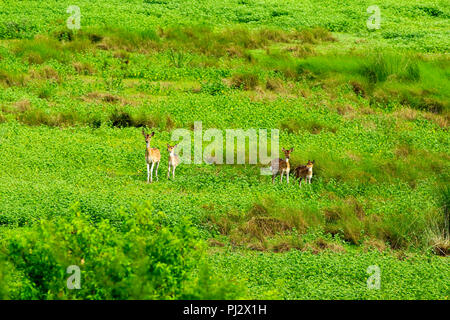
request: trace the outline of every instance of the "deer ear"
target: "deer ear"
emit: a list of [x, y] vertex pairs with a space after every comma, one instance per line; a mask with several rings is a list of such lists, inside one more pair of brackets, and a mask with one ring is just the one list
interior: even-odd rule
[[178, 146], [178, 144], [177, 144], [173, 146], [175, 147], [174, 148]]
[[293, 152], [294, 148], [292, 147], [290, 150], [290, 152]]
[[144, 129], [142, 129], [142, 134], [145, 138], [146, 135]]
[[168, 149], [170, 146], [168, 143], [167, 145]]
[[153, 131], [150, 136], [154, 136], [155, 133]]
[[283, 146], [282, 150], [284, 153], [286, 151], [284, 147]]

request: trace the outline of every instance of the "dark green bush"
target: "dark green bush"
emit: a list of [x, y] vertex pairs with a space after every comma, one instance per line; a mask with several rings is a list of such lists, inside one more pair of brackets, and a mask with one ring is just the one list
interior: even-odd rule
[[[149, 204], [121, 214], [121, 222], [113, 225], [109, 220], [101, 220], [95, 224], [75, 206], [67, 217], [41, 221], [30, 228], [24, 229], [20, 233], [12, 232], [3, 237], [0, 248], [0, 276], [9, 270], [16, 275], [14, 282], [10, 282], [9, 297], [24, 299], [168, 299], [179, 298], [186, 292], [189, 296], [198, 295], [198, 285], [210, 280], [215, 292], [222, 292], [219, 282], [212, 279], [210, 275], [197, 280], [191, 276], [200, 263], [203, 251], [203, 243], [200, 239], [197, 231], [186, 217], [174, 223], [163, 213], [154, 211]], [[65, 272], [69, 265], [77, 265], [81, 270], [81, 289], [68, 290], [66, 283], [70, 275]], [[0, 295], [7, 289], [0, 288]], [[202, 293], [202, 297], [206, 298], [208, 293]]]

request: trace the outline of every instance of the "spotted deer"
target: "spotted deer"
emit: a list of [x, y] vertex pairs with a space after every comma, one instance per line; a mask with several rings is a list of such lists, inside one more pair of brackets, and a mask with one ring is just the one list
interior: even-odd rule
[[172, 172], [173, 180], [175, 177], [175, 170], [179, 163], [180, 163], [180, 159], [178, 155], [176, 154], [175, 153], [175, 148], [179, 145], [177, 144], [171, 147], [168, 143], [167, 145], [167, 149], [169, 153], [169, 157], [168, 168], [167, 178], [169, 179], [170, 175], [170, 170], [172, 166]]
[[289, 161], [290, 157], [290, 153], [293, 152], [294, 148], [287, 150], [283, 148], [282, 149], [282, 150], [285, 156], [284, 160], [279, 158], [271, 160], [272, 179], [272, 183], [274, 183], [274, 180], [277, 173], [280, 172], [280, 182], [282, 182], [283, 174], [286, 173], [287, 184], [288, 182], [289, 184], [289, 177], [290, 165]]
[[[151, 148], [150, 145], [151, 138], [154, 136], [154, 131], [150, 134], [146, 134], [144, 130], [145, 129], [142, 129], [142, 133], [145, 139], [146, 143], [146, 149], [145, 156], [147, 167], [147, 183], [152, 183], [153, 179], [153, 169], [156, 162], [156, 177], [158, 180], [158, 169], [161, 156], [160, 153], [159, 149], [155, 148]], [[150, 169], [150, 165], [151, 163], [151, 167]]]
[[301, 187], [302, 178], [303, 179], [305, 179], [306, 183], [311, 183], [311, 181], [313, 173], [313, 167], [315, 163], [315, 161], [308, 160], [308, 163], [305, 165], [299, 166], [296, 168], [295, 169], [295, 175], [299, 180], [299, 187]]

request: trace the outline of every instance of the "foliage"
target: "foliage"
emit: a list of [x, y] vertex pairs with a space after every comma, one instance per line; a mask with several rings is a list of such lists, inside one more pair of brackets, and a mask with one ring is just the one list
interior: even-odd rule
[[[448, 7], [430, 0], [420, 3], [388, 0], [383, 4], [381, 30], [366, 30], [368, 2], [304, 1], [299, 8], [297, 1], [242, 1], [230, 0], [190, 2], [178, 0], [150, 1], [79, 1], [82, 29], [73, 32], [65, 27], [66, 3], [52, 0], [47, 3], [14, 0], [3, 6], [0, 18], [0, 226], [0, 298], [95, 299], [132, 298], [176, 299], [263, 298], [341, 298], [361, 299], [384, 298], [448, 298], [448, 248], [449, 112]], [[195, 121], [202, 121], [203, 128], [232, 129], [279, 129], [280, 147], [295, 148], [290, 160], [292, 168], [315, 159], [313, 182], [300, 188], [293, 174], [289, 185], [259, 174], [262, 165], [180, 164], [175, 180], [166, 181], [167, 143], [173, 144], [171, 132], [174, 128], [193, 129]], [[156, 132], [151, 145], [162, 150], [158, 182], [145, 184], [144, 144], [141, 126]], [[387, 276], [381, 292], [368, 292], [364, 286], [368, 262], [380, 265]], [[81, 290], [66, 290], [66, 269], [69, 264], [80, 264], [84, 278]], [[151, 200], [153, 208], [135, 206]]]
[[[44, 220], [21, 233], [7, 233], [1, 240], [1, 257], [19, 276], [14, 285], [16, 290], [12, 292], [12, 298], [32, 299], [172, 299], [183, 296], [187, 278], [197, 265], [202, 253], [202, 244], [199, 240], [197, 231], [185, 217], [176, 223], [170, 222], [162, 212], [156, 212], [148, 205], [129, 212], [121, 212], [122, 220], [114, 225], [108, 220], [103, 219], [94, 223], [90, 217], [82, 213], [78, 207], [72, 207], [73, 211], [63, 218], [55, 220]], [[76, 264], [81, 270], [81, 288], [70, 290], [66, 285], [66, 268]], [[226, 293], [211, 275], [202, 273], [200, 284], [210, 286], [219, 290], [212, 297], [221, 297]], [[197, 285], [190, 283], [190, 290], [198, 290]], [[207, 298], [209, 294], [205, 292], [202, 297]]]
[[[219, 271], [223, 266], [229, 272], [247, 280], [256, 299], [265, 299], [270, 294], [269, 298], [300, 299], [350, 299], [354, 300], [373, 299], [448, 299], [449, 285], [449, 261], [438, 257], [424, 258], [414, 255], [406, 255], [398, 257], [376, 251], [363, 253], [359, 252], [335, 253], [328, 251], [317, 254], [292, 250], [286, 253], [273, 255], [262, 252], [256, 252], [245, 254], [228, 250], [225, 254], [216, 254], [211, 257]], [[370, 265], [377, 265], [380, 269], [380, 290], [367, 289], [367, 279], [370, 275], [367, 271]]]

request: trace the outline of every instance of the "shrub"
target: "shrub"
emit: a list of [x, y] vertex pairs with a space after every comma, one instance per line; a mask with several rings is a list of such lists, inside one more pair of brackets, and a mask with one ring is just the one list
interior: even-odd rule
[[8, 289], [6, 285], [7, 280], [7, 276], [6, 269], [7, 271], [6, 264], [2, 261], [0, 259], [0, 300], [4, 300], [8, 299]]
[[247, 295], [247, 290], [241, 281], [237, 281], [233, 279], [230, 280], [227, 276], [216, 275], [215, 277], [210, 277], [213, 272], [208, 264], [202, 264], [198, 274], [194, 281], [188, 283], [184, 292], [180, 298], [190, 300], [203, 300], [207, 299], [212, 300], [219, 300], [228, 299], [245, 298]]
[[[54, 220], [44, 220], [27, 229], [23, 229], [21, 233], [9, 233], [2, 239], [0, 249], [0, 259], [9, 264], [21, 285], [11, 298], [40, 299], [169, 299], [182, 297], [185, 293], [191, 296], [198, 290], [198, 284], [214, 287], [213, 297], [223, 298], [227, 293], [216, 279], [210, 275], [200, 277], [200, 282], [192, 275], [197, 265], [201, 265], [204, 244], [200, 239], [197, 231], [186, 217], [174, 223], [163, 213], [154, 211], [148, 203], [129, 212], [122, 212], [120, 221], [114, 224], [108, 220], [101, 220], [95, 223], [75, 206], [68, 216]], [[65, 270], [71, 265], [77, 265], [81, 271], [81, 288], [77, 290], [69, 290], [66, 285], [68, 275]], [[202, 292], [200, 297], [207, 298], [210, 293]], [[0, 269], [0, 276], [6, 270]], [[223, 284], [229, 289], [229, 283]]]

